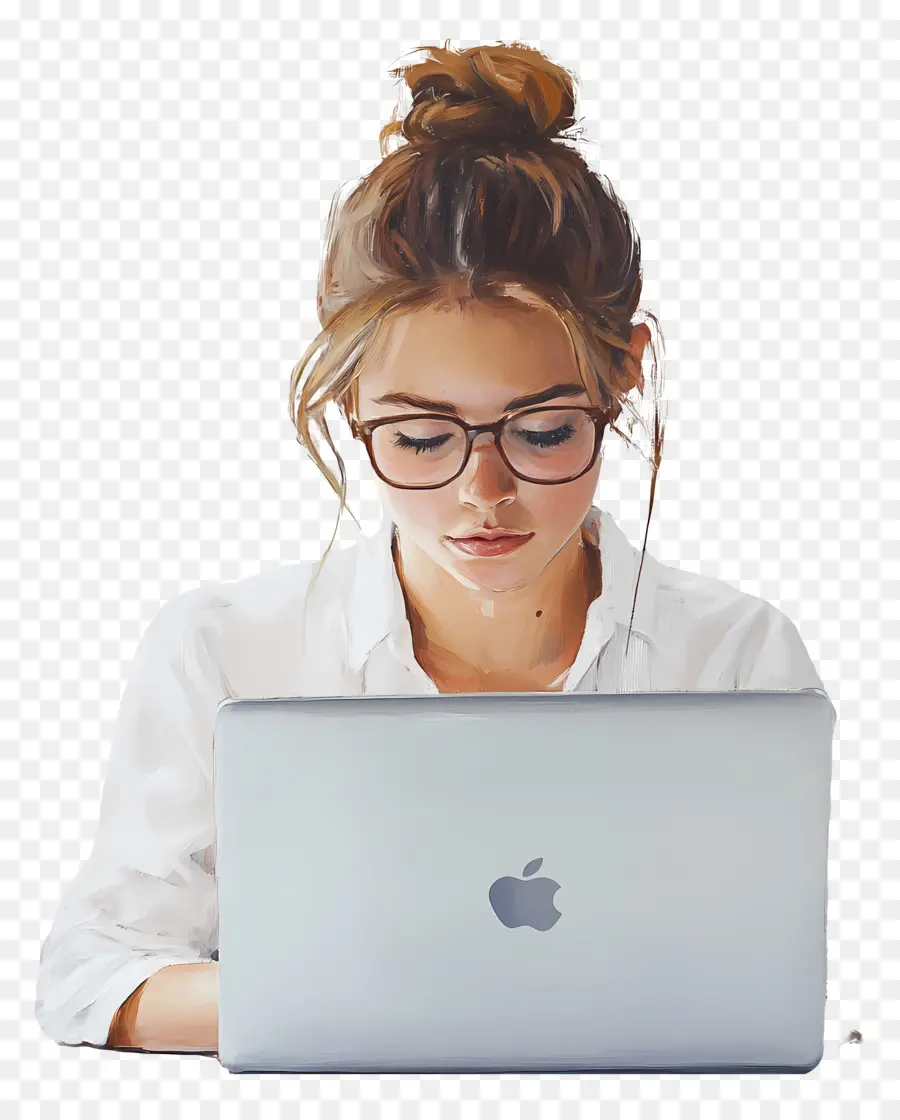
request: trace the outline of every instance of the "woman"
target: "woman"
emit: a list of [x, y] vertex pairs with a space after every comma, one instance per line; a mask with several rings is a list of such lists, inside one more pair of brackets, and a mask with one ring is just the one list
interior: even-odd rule
[[[212, 734], [216, 707], [226, 697], [523, 690], [822, 688], [796, 627], [773, 606], [715, 579], [668, 567], [635, 550], [608, 514], [593, 505], [604, 434], [613, 430], [630, 393], [643, 394], [642, 359], [652, 337], [646, 324], [632, 324], [641, 291], [640, 243], [618, 198], [572, 148], [554, 138], [575, 119], [571, 75], [528, 47], [514, 45], [463, 51], [431, 47], [431, 58], [402, 70], [414, 97], [410, 113], [384, 128], [381, 142], [401, 130], [408, 143], [386, 157], [330, 220], [319, 298], [322, 332], [293, 372], [290, 411], [302, 444], [345, 505], [345, 485], [323, 464], [310, 430], [315, 422], [337, 456], [323, 413], [335, 401], [368, 452], [388, 515], [379, 534], [321, 559], [320, 566], [288, 565], [247, 579], [188, 591], [162, 607], [140, 643], [123, 698], [93, 852], [69, 886], [41, 954], [36, 1011], [43, 1029], [57, 1041], [160, 1050], [216, 1051], [218, 982]], [[654, 484], [664, 435], [656, 413], [652, 463]]]

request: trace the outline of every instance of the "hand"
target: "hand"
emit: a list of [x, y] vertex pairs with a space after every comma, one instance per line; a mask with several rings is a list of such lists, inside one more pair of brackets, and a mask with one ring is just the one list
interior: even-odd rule
[[113, 1018], [107, 1044], [112, 1047], [134, 1047], [150, 1051], [218, 1052], [218, 961], [211, 961], [164, 966], [142, 983], [123, 1003]]

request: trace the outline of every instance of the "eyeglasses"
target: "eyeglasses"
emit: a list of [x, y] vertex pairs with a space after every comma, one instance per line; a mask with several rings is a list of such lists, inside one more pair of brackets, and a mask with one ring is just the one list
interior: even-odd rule
[[401, 414], [362, 422], [351, 419], [350, 426], [354, 436], [364, 441], [373, 467], [380, 478], [391, 486], [409, 489], [429, 489], [442, 487], [461, 475], [469, 459], [474, 440], [479, 433], [489, 432], [505, 464], [517, 477], [527, 482], [552, 485], [573, 481], [588, 471], [595, 461], [609, 417], [607, 408], [553, 406], [515, 410], [490, 424], [474, 425], [437, 413]]

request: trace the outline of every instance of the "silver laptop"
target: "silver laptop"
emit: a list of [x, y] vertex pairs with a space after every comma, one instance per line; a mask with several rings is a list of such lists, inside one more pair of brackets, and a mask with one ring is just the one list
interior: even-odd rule
[[823, 1057], [826, 987], [827, 857], [834, 708], [824, 691], [763, 692], [509, 693], [356, 696], [224, 701], [217, 711], [214, 742], [219, 922], [219, 1062], [232, 1072], [809, 1072]]

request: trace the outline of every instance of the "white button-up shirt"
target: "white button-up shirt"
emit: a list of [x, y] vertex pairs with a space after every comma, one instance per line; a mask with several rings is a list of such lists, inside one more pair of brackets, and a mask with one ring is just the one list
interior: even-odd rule
[[[330, 552], [312, 589], [313, 562], [281, 566], [244, 579], [207, 585], [181, 593], [162, 607], [139, 643], [120, 705], [92, 853], [63, 891], [60, 908], [41, 950], [35, 1011], [42, 1029], [59, 1043], [105, 1045], [114, 1011], [140, 983], [164, 966], [217, 957], [218, 936], [213, 785], [213, 731], [217, 705], [225, 698], [375, 693], [407, 694], [439, 691], [415, 659], [403, 595], [391, 554], [392, 522], [386, 517], [376, 534]], [[667, 566], [645, 552], [627, 657], [625, 645], [641, 552], [631, 544], [609, 513], [593, 505], [583, 524], [601, 551], [602, 591], [589, 607], [581, 645], [563, 690], [611, 692], [661, 690], [824, 689], [795, 625], [777, 607], [717, 579]]]

